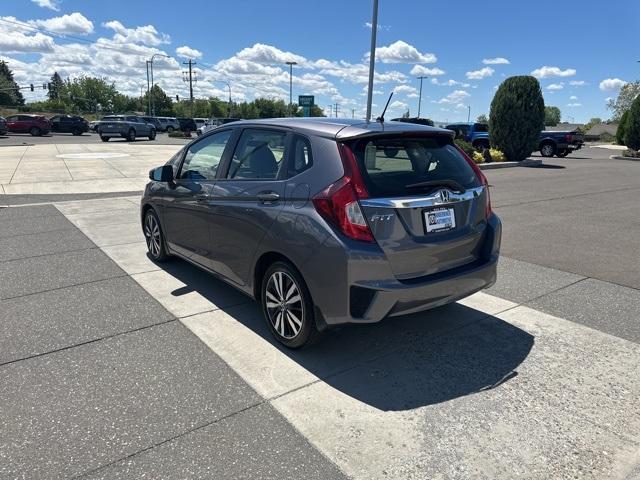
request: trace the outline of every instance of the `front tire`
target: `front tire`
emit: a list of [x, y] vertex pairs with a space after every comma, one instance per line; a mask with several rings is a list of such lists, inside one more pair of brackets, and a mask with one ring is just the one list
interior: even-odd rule
[[175, 130], [174, 129], [172, 126], [168, 126], [166, 129], [166, 132], [170, 134], [171, 133]]
[[38, 127], [31, 127], [29, 131], [29, 133], [33, 136], [38, 136], [42, 135], [42, 132], [40, 128]]
[[136, 137], [136, 133], [134, 129], [129, 129], [129, 130], [126, 136], [126, 140], [130, 142], [131, 142], [135, 141]]
[[292, 265], [286, 262], [279, 261], [272, 264], [264, 274], [261, 287], [261, 300], [263, 313], [269, 329], [274, 337], [286, 347], [294, 349], [309, 345], [315, 341], [319, 335], [314, 318], [314, 308], [309, 291], [302, 277]]
[[148, 137], [149, 140], [155, 140], [156, 136], [156, 130], [154, 129], [152, 129]]
[[540, 151], [541, 155], [544, 157], [553, 157], [556, 152], [555, 146], [550, 143], [546, 143], [541, 146]]
[[108, 142], [110, 138], [111, 137], [104, 136], [100, 136], [100, 139], [104, 142]]
[[143, 226], [143, 231], [149, 254], [155, 262], [163, 262], [167, 260], [169, 256], [167, 253], [165, 245], [166, 245], [162, 229], [158, 217], [153, 209], [149, 209], [145, 214]]

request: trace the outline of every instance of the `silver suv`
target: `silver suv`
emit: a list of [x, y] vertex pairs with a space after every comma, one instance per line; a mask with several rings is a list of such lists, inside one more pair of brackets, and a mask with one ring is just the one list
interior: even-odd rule
[[275, 119], [237, 122], [222, 126], [189, 143], [164, 166], [152, 170], [141, 204], [141, 223], [151, 258], [161, 262], [173, 254], [212, 273], [261, 302], [266, 322], [276, 339], [290, 348], [300, 347], [314, 340], [325, 328], [346, 323], [370, 323], [447, 304], [494, 284], [501, 237], [501, 222], [491, 209], [487, 179], [472, 161], [455, 146], [448, 130], [398, 122], [374, 123], [337, 119]]

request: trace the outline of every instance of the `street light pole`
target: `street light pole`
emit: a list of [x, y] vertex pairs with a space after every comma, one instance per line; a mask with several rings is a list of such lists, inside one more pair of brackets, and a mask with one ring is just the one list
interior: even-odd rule
[[148, 115], [151, 115], [151, 102], [150, 97], [151, 99], [150, 92], [150, 87], [149, 66], [149, 62], [147, 59], [146, 64], [147, 84], [147, 89], [148, 111]]
[[419, 94], [418, 109], [417, 118], [420, 118], [421, 106], [422, 87], [423, 83], [423, 79], [428, 78], [427, 76], [420, 76], [416, 77], [420, 80]]
[[470, 120], [470, 116], [471, 108], [469, 104], [468, 109], [468, 119], [467, 121], [469, 124]]
[[[153, 63], [155, 56], [159, 56], [167, 58], [172, 58], [169, 56], [164, 54], [156, 53], [154, 53], [148, 63], [150, 72], [151, 82], [151, 89], [152, 89], [154, 85], [153, 70]], [[154, 99], [151, 94], [151, 92], [149, 92], [150, 102], [150, 115], [155, 115], [155, 104]]]
[[297, 62], [293, 61], [287, 61], [286, 64], [289, 65], [290, 73], [289, 77], [290, 83], [289, 107], [289, 112], [291, 116], [292, 110], [292, 71], [293, 65], [297, 65]]
[[367, 100], [366, 117], [366, 121], [369, 122], [371, 118], [371, 113], [373, 89], [374, 78], [375, 58], [377, 28], [378, 6], [378, 0], [373, 0], [373, 9], [371, 27], [372, 31], [371, 36], [370, 55]]

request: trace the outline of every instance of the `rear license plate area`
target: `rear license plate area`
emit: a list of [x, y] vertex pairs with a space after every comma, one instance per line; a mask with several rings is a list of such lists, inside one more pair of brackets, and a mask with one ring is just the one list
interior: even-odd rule
[[453, 208], [437, 208], [423, 211], [426, 233], [431, 233], [442, 232], [454, 229], [456, 225], [455, 216], [455, 212]]

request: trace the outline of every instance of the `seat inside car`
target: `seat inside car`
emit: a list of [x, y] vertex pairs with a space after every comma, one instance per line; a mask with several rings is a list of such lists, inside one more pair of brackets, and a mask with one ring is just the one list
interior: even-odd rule
[[274, 155], [268, 146], [268, 143], [265, 142], [256, 147], [249, 155], [247, 166], [249, 171], [251, 172], [251, 176], [258, 178], [275, 178], [278, 170], [278, 165]]

